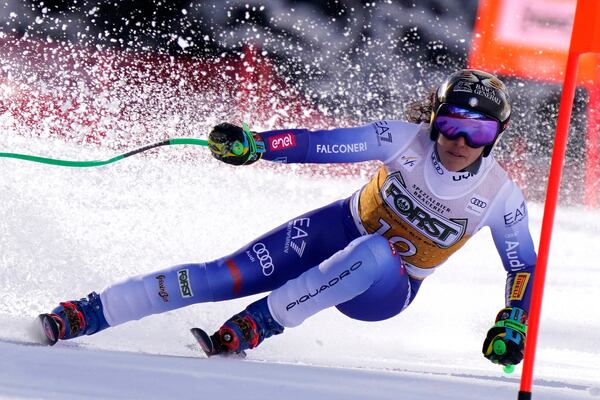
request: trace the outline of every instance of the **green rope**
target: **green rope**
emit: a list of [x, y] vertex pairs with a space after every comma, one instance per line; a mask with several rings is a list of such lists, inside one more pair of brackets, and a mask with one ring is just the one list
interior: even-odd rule
[[116, 162], [125, 158], [157, 147], [169, 145], [193, 145], [208, 146], [208, 142], [205, 140], [193, 138], [175, 138], [148, 145], [114, 157], [106, 160], [77, 161], [56, 159], [29, 155], [16, 153], [8, 153], [0, 152], [0, 158], [8, 158], [17, 159], [53, 165], [69, 167], [96, 167]]

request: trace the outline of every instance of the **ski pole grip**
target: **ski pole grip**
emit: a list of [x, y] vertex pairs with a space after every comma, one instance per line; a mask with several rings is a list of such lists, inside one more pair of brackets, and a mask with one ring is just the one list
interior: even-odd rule
[[493, 350], [495, 354], [501, 356], [505, 354], [507, 349], [506, 348], [506, 343], [502, 340], [495, 340], [493, 344]]
[[514, 372], [515, 368], [515, 366], [513, 365], [505, 365], [503, 368], [503, 372], [507, 374], [512, 374]]
[[[501, 356], [505, 354], [507, 350], [505, 342], [502, 340], [495, 340], [493, 343], [493, 350], [495, 354]], [[516, 366], [512, 365], [504, 365], [503, 368], [504, 373], [509, 374], [513, 373]]]
[[230, 149], [231, 153], [232, 153], [237, 156], [242, 155], [244, 150], [244, 145], [238, 141], [235, 141], [232, 145]]

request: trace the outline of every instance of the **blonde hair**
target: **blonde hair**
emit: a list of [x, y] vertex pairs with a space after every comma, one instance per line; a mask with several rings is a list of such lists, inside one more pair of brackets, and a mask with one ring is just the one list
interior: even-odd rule
[[417, 100], [409, 102], [406, 106], [404, 110], [404, 116], [406, 121], [414, 123], [430, 122], [433, 109], [434, 100], [436, 95], [437, 88], [433, 87], [427, 92], [425, 96]]

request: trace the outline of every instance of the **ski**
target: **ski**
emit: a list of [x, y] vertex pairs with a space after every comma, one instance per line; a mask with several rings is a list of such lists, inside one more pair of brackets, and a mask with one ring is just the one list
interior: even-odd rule
[[205, 331], [199, 328], [195, 327], [190, 329], [190, 331], [207, 357], [218, 356], [230, 358], [245, 358], [247, 354], [243, 351], [236, 353], [224, 352], [216, 347], [211, 338]]
[[40, 333], [39, 338], [41, 343], [48, 346], [53, 346], [58, 341], [59, 337], [59, 327], [56, 321], [48, 314], [41, 314], [38, 316]]

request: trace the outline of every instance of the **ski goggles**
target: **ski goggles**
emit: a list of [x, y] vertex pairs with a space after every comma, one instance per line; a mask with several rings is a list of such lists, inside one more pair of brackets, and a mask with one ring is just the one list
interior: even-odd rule
[[462, 136], [469, 147], [476, 148], [492, 144], [494, 143], [500, 131], [500, 123], [499, 121], [484, 114], [471, 110], [448, 104], [442, 104], [439, 108], [433, 121], [434, 128], [445, 137], [450, 140], [454, 140]]

